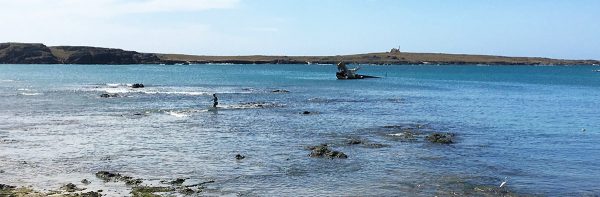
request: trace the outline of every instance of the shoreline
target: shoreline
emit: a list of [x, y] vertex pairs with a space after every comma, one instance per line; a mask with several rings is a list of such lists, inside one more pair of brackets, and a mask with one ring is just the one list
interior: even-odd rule
[[540, 65], [547, 66], [600, 65], [600, 60], [577, 60], [555, 59], [539, 57], [516, 57], [485, 55], [422, 53], [402, 52], [396, 49], [386, 52], [345, 55], [321, 56], [268, 56], [262, 55], [240, 56], [214, 56], [177, 54], [143, 53], [118, 49], [81, 46], [47, 46], [43, 44], [23, 43], [0, 43], [0, 64], [91, 64], [114, 65], [149, 64], [164, 64], [168, 65], [181, 64], [336, 64], [340, 62], [351, 64], [394, 65]]

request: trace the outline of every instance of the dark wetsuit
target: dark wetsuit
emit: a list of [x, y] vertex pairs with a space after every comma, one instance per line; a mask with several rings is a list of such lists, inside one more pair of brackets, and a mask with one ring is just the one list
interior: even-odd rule
[[214, 96], [213, 94], [214, 99], [213, 97], [213, 107], [216, 108], [218, 104], [218, 99], [215, 94]]

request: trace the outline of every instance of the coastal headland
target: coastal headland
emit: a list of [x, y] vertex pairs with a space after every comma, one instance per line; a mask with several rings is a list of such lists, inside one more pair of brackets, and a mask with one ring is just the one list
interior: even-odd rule
[[434, 53], [420, 53], [402, 52], [396, 49], [386, 52], [346, 55], [324, 56], [267, 56], [263, 55], [241, 56], [211, 56], [195, 55], [148, 53], [144, 53], [119, 49], [82, 46], [48, 46], [37, 43], [0, 43], [0, 64], [208, 64], [212, 63], [217, 64], [335, 64], [342, 61], [353, 64], [374, 64], [378, 65], [405, 64], [417, 65], [424, 64], [463, 65], [474, 64], [499, 65], [600, 65], [600, 60], [576, 60], [556, 59], [537, 57], [515, 57], [484, 55], [450, 54]]

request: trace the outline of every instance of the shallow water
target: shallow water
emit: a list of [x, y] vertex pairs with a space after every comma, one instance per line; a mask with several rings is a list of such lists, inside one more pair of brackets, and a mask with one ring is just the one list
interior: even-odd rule
[[[514, 193], [559, 196], [600, 194], [600, 118], [600, 75], [593, 66], [551, 67], [521, 66], [361, 66], [363, 74], [383, 76], [379, 79], [344, 81], [334, 79], [335, 65], [199, 65], [177, 66], [140, 65], [0, 65], [0, 173], [0, 183], [15, 185], [30, 185], [42, 189], [54, 189], [63, 184], [87, 178], [94, 183], [89, 187], [105, 188], [118, 194], [125, 187], [101, 183], [93, 174], [101, 170], [113, 171], [150, 181], [167, 180], [185, 176], [189, 182], [216, 181], [207, 188], [215, 195], [385, 195], [440, 195], [465, 192], [466, 184], [497, 186], [507, 177], [507, 188]], [[413, 142], [395, 139], [392, 134], [399, 133], [392, 126], [407, 126], [415, 124], [424, 125], [428, 130], [456, 133], [458, 143], [451, 145], [435, 145], [420, 141]], [[316, 145], [326, 143], [349, 156], [346, 160], [309, 158], [306, 146]], [[378, 148], [344, 144], [351, 138], [386, 145]], [[218, 94], [221, 110], [209, 111], [213, 92]], [[126, 84], [143, 83], [147, 88], [131, 89]], [[117, 93], [117, 98], [100, 98], [102, 93]], [[247, 157], [237, 162], [234, 156], [239, 153]], [[274, 93], [273, 90], [289, 90], [289, 93]], [[311, 115], [302, 115], [302, 111], [311, 111]]]

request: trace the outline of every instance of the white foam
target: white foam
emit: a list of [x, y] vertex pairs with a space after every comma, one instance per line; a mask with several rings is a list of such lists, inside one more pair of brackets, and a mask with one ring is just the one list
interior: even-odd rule
[[180, 118], [185, 117], [191, 116], [190, 115], [185, 113], [185, 112], [169, 111], [167, 112], [166, 113], [172, 116]]
[[28, 96], [33, 96], [44, 95], [41, 93], [19, 93], [19, 95]]
[[117, 87], [122, 85], [118, 83], [117, 83], [106, 83], [106, 86], [111, 87]]
[[401, 137], [405, 136], [405, 133], [395, 133], [391, 134], [386, 134], [390, 136]]
[[113, 94], [118, 93], [124, 93], [133, 92], [130, 89], [126, 88], [100, 88], [100, 90], [105, 91], [105, 92]]
[[189, 95], [194, 96], [207, 95], [211, 95], [210, 93], [206, 92], [182, 92], [176, 91], [172, 92], [166, 91], [168, 92], [154, 91], [142, 91], [143, 93], [148, 94], [165, 94], [172, 95], [170, 94], [181, 95]]

